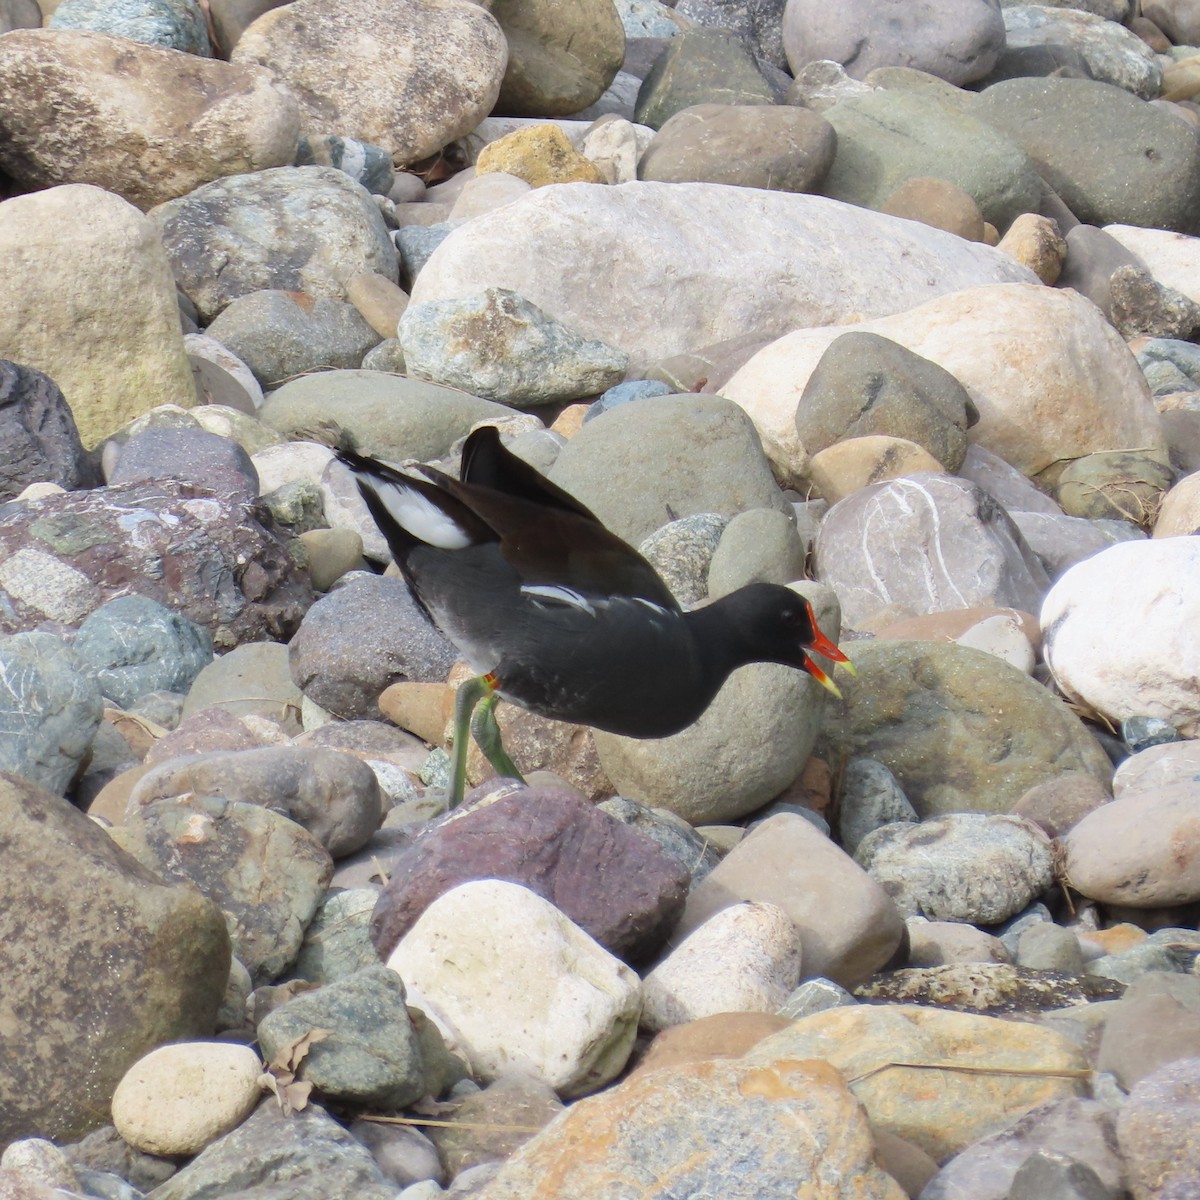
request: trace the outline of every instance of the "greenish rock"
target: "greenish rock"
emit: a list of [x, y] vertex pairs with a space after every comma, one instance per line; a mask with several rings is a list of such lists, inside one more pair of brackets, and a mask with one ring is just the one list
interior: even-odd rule
[[1068, 515], [1093, 519], [1114, 519], [1127, 521], [1143, 527], [1152, 527], [1164, 496], [1174, 481], [1172, 469], [1155, 457], [1135, 451], [1106, 451], [1087, 455], [1068, 464], [1059, 476], [1054, 496]]
[[1067, 705], [1021, 671], [984, 652], [955, 644], [883, 640], [855, 642], [852, 656], [859, 675], [837, 674], [845, 702], [828, 706], [816, 752], [831, 763], [865, 755], [886, 764], [921, 818], [956, 812], [1006, 813], [1031, 786], [1073, 771], [1088, 773], [1106, 785], [1113, 772], [1107, 755]]
[[355, 1200], [395, 1200], [397, 1189], [376, 1164], [369, 1150], [316, 1103], [286, 1114], [280, 1104], [268, 1098], [243, 1124], [213, 1143], [167, 1181], [153, 1190], [154, 1200], [214, 1200], [218, 1197], [263, 1200], [328, 1200], [332, 1197], [351, 1197]]
[[366, 967], [378, 963], [379, 956], [370, 938], [370, 921], [379, 892], [372, 888], [353, 888], [331, 893], [324, 898], [307, 928], [299, 953], [291, 971], [293, 977], [319, 984], [328, 984], [345, 978]]
[[97, 684], [81, 658], [59, 638], [49, 633], [25, 632], [0, 639], [0, 771], [10, 772], [59, 796], [64, 794], [92, 745], [103, 714], [103, 700]]
[[1200, 227], [1200, 131], [1118, 87], [1092, 80], [1057, 78], [1027, 78], [1002, 81], [982, 91], [972, 111], [1026, 150], [1047, 183], [1078, 219], [1090, 225], [1127, 224], [1194, 234]]
[[203, 10], [194, 0], [115, 0], [64, 0], [53, 11], [46, 26], [53, 29], [72, 29], [97, 33], [202, 56], [210, 56], [212, 52]]
[[239, 646], [214, 660], [199, 672], [188, 691], [183, 710], [185, 718], [207, 707], [217, 706], [237, 716], [250, 715], [264, 716], [281, 724], [285, 731], [300, 733], [299, 716], [302, 693], [292, 680], [287, 646], [277, 642], [253, 642]]
[[619, 407], [586, 424], [566, 443], [549, 473], [550, 479], [586, 504], [615, 533], [636, 545], [669, 521], [699, 513], [714, 513], [727, 517], [751, 508], [769, 508], [790, 514], [790, 507], [775, 481], [755, 427], [743, 409], [722, 397], [707, 395], [653, 397]]
[[715, 513], [698, 513], [667, 523], [644, 540], [637, 549], [651, 564], [683, 607], [691, 607], [709, 596], [708, 576], [712, 557], [728, 523], [728, 518]]
[[299, 1068], [299, 1077], [312, 1084], [323, 1097], [334, 1102], [394, 1110], [405, 1107], [427, 1093], [419, 1038], [410, 1021], [405, 1003], [405, 990], [399, 974], [378, 963], [312, 992], [304, 993], [272, 1010], [257, 1026], [257, 1036], [268, 1061], [316, 1029], [325, 1032], [325, 1038], [313, 1041]]
[[275, 524], [284, 527], [294, 535], [330, 527], [325, 519], [323, 492], [318, 484], [307, 480], [298, 480], [284, 484], [261, 497], [261, 501], [269, 511]]
[[978, 422], [979, 413], [964, 386], [947, 369], [888, 338], [866, 331], [853, 331], [836, 338], [823, 353], [804, 388], [796, 414], [796, 430], [807, 454], [811, 457], [839, 441], [862, 436], [879, 435], [908, 439], [925, 449], [950, 472], [958, 472], [968, 449], [967, 430]]
[[755, 508], [738, 514], [729, 521], [712, 558], [708, 575], [708, 595], [715, 599], [755, 582], [786, 584], [805, 577], [805, 552], [793, 518], [777, 509]]
[[481, 294], [410, 304], [399, 321], [397, 335], [402, 345], [406, 367], [411, 374], [503, 404], [524, 407], [558, 404], [594, 396], [622, 380], [630, 360], [624, 351], [584, 335], [558, 321], [509, 288], [488, 288]]
[[86, 514], [72, 512], [50, 513], [32, 521], [29, 526], [30, 535], [56, 552], [68, 556], [111, 543], [113, 539], [113, 532], [98, 520], [92, 519]]
[[837, 133], [837, 153], [822, 190], [827, 197], [878, 210], [901, 185], [915, 178], [932, 176], [949, 180], [973, 197], [987, 221], [1003, 231], [1021, 213], [1038, 210], [1043, 185], [1031, 156], [1006, 132], [987, 124], [974, 105], [969, 112], [920, 91], [880, 91], [841, 102], [822, 114]]
[[1109, 20], [1092, 12], [1078, 11], [1072, 6], [1018, 4], [1006, 6], [1004, 13], [1007, 52], [1046, 48], [1079, 56], [1088, 78], [1117, 86], [1144, 100], [1157, 98], [1163, 90], [1163, 70], [1158, 57], [1140, 37], [1117, 20]]
[[185, 692], [202, 669], [213, 661], [212, 638], [208, 630], [152, 599], [137, 594], [113, 598], [93, 611], [81, 624], [72, 645], [104, 694], [125, 710], [143, 696], [156, 691]]
[[190, 411], [195, 423], [207, 431], [237, 442], [252, 457], [270, 446], [282, 444], [287, 440], [255, 417], [227, 405], [211, 404], [200, 404]]
[[199, 796], [153, 803], [127, 818], [126, 825], [112, 828], [111, 836], [123, 849], [167, 882], [190, 886], [214, 901], [225, 915], [234, 954], [245, 965], [257, 987], [278, 978], [296, 958], [307, 926], [333, 874], [333, 859], [316, 838], [293, 820], [256, 805]]
[[286, 383], [268, 398], [259, 414], [261, 420], [291, 440], [310, 438], [314, 431], [347, 431], [361, 451], [395, 463], [407, 460], [432, 461], [446, 457], [454, 441], [465, 436], [476, 423], [511, 416], [512, 409], [449, 387], [371, 370], [338, 370], [307, 376]]
[[0, 846], [6, 866], [0, 873], [0, 1019], [4, 1045], [0, 1085], [0, 1145], [31, 1135], [68, 1143], [109, 1120], [111, 1094], [129, 1066], [165, 1042], [211, 1037], [230, 968], [230, 943], [220, 908], [191, 888], [172, 887], [117, 848], [104, 830], [72, 805], [25, 780], [0, 775]]
[[635, 111], [635, 122], [657, 129], [680, 110], [699, 104], [745, 105], [750, 104], [775, 104], [774, 91], [759, 70], [742, 40], [730, 31], [716, 28], [698, 28], [686, 31], [672, 38], [665, 53], [660, 56], [646, 75], [639, 90]]

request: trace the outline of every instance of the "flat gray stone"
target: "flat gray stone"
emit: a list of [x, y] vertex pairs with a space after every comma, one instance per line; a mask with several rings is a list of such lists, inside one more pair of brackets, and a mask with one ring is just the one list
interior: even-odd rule
[[293, 292], [269, 289], [251, 292], [230, 302], [206, 330], [246, 364], [263, 387], [276, 387], [287, 379], [315, 369], [358, 369], [366, 353], [383, 340], [350, 303], [333, 298], [300, 296]]
[[849, 203], [879, 209], [902, 184], [914, 178], [933, 176], [949, 180], [973, 197], [987, 221], [1004, 230], [1017, 215], [1039, 208], [1042, 185], [1032, 155], [1008, 128], [987, 124], [988, 118], [973, 105], [967, 111], [932, 94], [886, 90], [843, 101], [822, 114], [837, 131], [837, 156], [824, 184], [824, 194]]
[[1081, 221], [1094, 225], [1127, 224], [1194, 234], [1200, 226], [1200, 131], [1114, 85], [1081, 79], [1013, 79], [994, 84], [981, 93], [972, 111], [1025, 149], [1047, 182]]
[[[178, 284], [196, 305], [202, 319], [209, 322], [233, 299], [264, 288], [303, 291], [315, 297], [346, 298], [346, 280], [359, 271], [375, 272], [396, 283], [398, 272], [397, 254], [379, 209], [368, 191], [335, 167], [283, 167], [227, 177], [197, 188], [181, 198], [159, 205], [148, 214], [157, 226]], [[222, 263], [221, 271], [213, 271], [214, 261]]]

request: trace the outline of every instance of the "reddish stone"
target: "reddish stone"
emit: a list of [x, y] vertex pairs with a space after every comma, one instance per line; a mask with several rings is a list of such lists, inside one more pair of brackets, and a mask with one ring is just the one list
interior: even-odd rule
[[522, 885], [551, 902], [612, 953], [632, 963], [647, 961], [664, 943], [681, 915], [690, 880], [689, 873], [649, 836], [618, 821], [564, 791], [521, 787], [500, 799], [468, 811], [459, 810], [421, 836], [399, 859], [373, 913], [370, 936], [385, 960], [429, 904], [451, 888], [472, 880], [497, 879]]

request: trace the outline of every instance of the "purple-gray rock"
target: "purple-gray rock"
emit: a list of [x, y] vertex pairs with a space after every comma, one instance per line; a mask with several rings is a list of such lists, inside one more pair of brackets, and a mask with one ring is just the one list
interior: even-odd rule
[[395, 283], [399, 266], [396, 253], [379, 209], [369, 192], [335, 167], [312, 166], [274, 168], [220, 179], [197, 188], [185, 196], [157, 206], [148, 214], [158, 227], [178, 284], [195, 304], [202, 319], [208, 323], [234, 298], [263, 288], [302, 291], [316, 297], [346, 298], [345, 281], [358, 271], [374, 271]]
[[246, 364], [263, 387], [276, 387], [286, 379], [319, 369], [354, 369], [360, 367], [365, 354], [383, 340], [351, 304], [342, 300], [267, 288], [238, 297], [223, 309], [205, 330]]
[[94, 473], [81, 442], [71, 410], [58, 386], [46, 374], [0, 358], [0, 501], [11, 499], [33, 482], [52, 482], [68, 490], [94, 483]]
[[379, 718], [378, 697], [387, 686], [399, 681], [443, 682], [459, 653], [427, 619], [403, 579], [357, 573], [311, 606], [288, 649], [293, 680], [309, 699], [342, 719]]
[[1026, 544], [1009, 515], [984, 490], [957, 477], [923, 472], [861, 488], [833, 506], [822, 524], [816, 550], [816, 578], [836, 589], [846, 624], [856, 627], [887, 605], [896, 605], [916, 615], [977, 606], [997, 606], [1037, 612], [1050, 581], [1041, 563]]
[[372, 918], [372, 940], [385, 959], [430, 903], [457, 885], [478, 879], [497, 879], [520, 884], [553, 903], [609, 951], [632, 962], [646, 962], [665, 942], [682, 912], [690, 881], [689, 871], [648, 836], [568, 794], [548, 789], [523, 788], [472, 811], [458, 811], [424, 833], [397, 861]]
[[[1115, 1149], [1115, 1115], [1104, 1105], [1094, 1100], [1071, 1097], [1038, 1106], [1022, 1116], [1010, 1127], [976, 1142], [950, 1160], [922, 1192], [921, 1200], [1007, 1200], [1010, 1187], [1028, 1159], [1041, 1150], [1062, 1153], [1089, 1169], [1103, 1183], [1105, 1200], [1114, 1200], [1122, 1194], [1122, 1165]], [[1028, 1200], [1057, 1200], [1058, 1193], [1028, 1193]]]
[[229, 973], [230, 945], [220, 910], [192, 889], [170, 887], [115, 846], [103, 830], [72, 805], [27, 782], [0, 775], [0, 976], [5, 980], [0, 1002], [0, 1025], [4, 1032], [4, 1069], [0, 1073], [0, 1146], [26, 1135], [69, 1141], [108, 1121], [111, 1094], [127, 1069], [140, 1057], [164, 1042], [210, 1037]]
[[1194, 1193], [1196, 1182], [1200, 1177], [1200, 1058], [1187, 1058], [1163, 1066], [1133, 1088], [1117, 1119], [1117, 1141], [1125, 1162], [1127, 1186], [1136, 1200], [1182, 1200]]
[[159, 691], [186, 692], [198, 673], [214, 658], [210, 631], [153, 599], [139, 595], [124, 595], [106, 602], [83, 619], [72, 646], [104, 694], [125, 710], [145, 695]]
[[90, 748], [103, 714], [103, 701], [96, 683], [77, 654], [60, 639], [49, 633], [27, 632], [0, 639], [0, 771], [11, 772], [60, 796], [65, 793]]
[[1005, 43], [1005, 24], [996, 0], [927, 0], [915, 5], [896, 0], [849, 0], [833, 9], [817, 0], [787, 0], [781, 34], [792, 73], [797, 75], [808, 62], [830, 60], [843, 64], [849, 75], [861, 80], [873, 69], [885, 67], [912, 67], [960, 86], [988, 75]]
[[211, 753], [171, 759], [156, 765], [135, 784], [128, 801], [132, 811], [160, 800], [191, 794], [203, 797], [255, 804], [281, 814], [305, 827], [336, 859], [362, 848], [382, 821], [380, 788], [372, 769], [360, 759], [336, 750], [287, 746], [269, 746], [256, 749]]
[[245, 449], [237, 441], [194, 427], [147, 429], [133, 436], [121, 447], [115, 467], [109, 472], [109, 486], [171, 480], [253, 504], [260, 493], [257, 471]]
[[157, 802], [127, 817], [125, 826], [114, 827], [110, 835], [125, 850], [168, 883], [187, 884], [215, 902], [225, 916], [235, 956], [246, 966], [257, 986], [276, 979], [296, 957], [305, 931], [332, 875], [333, 865], [328, 851], [303, 827], [278, 813], [249, 804], [195, 797]]
[[967, 452], [967, 430], [978, 421], [978, 413], [964, 386], [944, 368], [887, 338], [868, 332], [849, 332], [834, 340], [819, 360], [804, 389], [796, 414], [796, 429], [806, 452], [811, 456], [844, 439], [872, 435], [885, 435], [910, 440], [928, 450], [949, 472], [957, 472]]
[[296, 565], [286, 546], [261, 524], [254, 505], [166, 479], [52, 496], [31, 504], [13, 505], [0, 527], [0, 632], [16, 632], [41, 626], [45, 621], [74, 626], [111, 597], [136, 592], [168, 605], [212, 632], [215, 646], [224, 648], [256, 638], [288, 638], [313, 598], [306, 576]]

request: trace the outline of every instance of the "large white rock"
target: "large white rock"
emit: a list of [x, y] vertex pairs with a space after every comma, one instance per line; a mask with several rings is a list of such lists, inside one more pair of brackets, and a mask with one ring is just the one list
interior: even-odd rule
[[654, 1032], [688, 1021], [725, 1012], [777, 1012], [800, 979], [802, 943], [801, 933], [781, 907], [767, 903], [737, 904], [716, 913], [684, 940], [674, 951], [645, 977], [642, 1026]]
[[834, 328], [799, 328], [756, 353], [719, 392], [749, 412], [779, 475], [796, 480], [807, 471], [807, 455], [796, 431], [795, 414], [808, 379], [830, 342], [849, 330], [866, 330], [887, 337], [944, 367], [964, 385], [981, 414], [968, 436], [1030, 476], [1059, 460], [1079, 457], [1099, 450], [1165, 446], [1146, 380], [1124, 342], [1092, 303], [1073, 291], [1016, 283], [958, 291], [893, 316]]
[[0, 357], [42, 370], [58, 384], [71, 407], [82, 441], [89, 449], [142, 413], [167, 402], [190, 408], [197, 396], [184, 343], [172, 270], [154, 224], [119, 196], [90, 185], [65, 185], [11, 199], [0, 204], [0, 263], [4, 264], [4, 293], [0, 308]]
[[1159, 283], [1183, 293], [1194, 301], [1200, 302], [1200, 238], [1172, 231], [1115, 224], [1104, 227], [1104, 231], [1141, 259], [1147, 269]]
[[485, 7], [466, 0], [298, 0], [264, 12], [245, 30], [232, 55], [237, 64], [257, 63], [268, 68], [297, 99], [304, 132], [334, 132], [383, 146], [405, 164], [425, 157], [471, 130], [494, 106], [507, 63], [507, 46], [499, 25]]
[[16, 31], [0, 45], [0, 163], [29, 190], [57, 184], [88, 182], [120, 195], [144, 210], [222, 176], [288, 165], [294, 160], [300, 122], [296, 102], [266, 71], [95, 32], [54, 28]]
[[1200, 537], [1176, 537], [1119, 543], [1070, 568], [1051, 589], [1042, 606], [1040, 618], [1044, 636], [1044, 657], [1063, 692], [1115, 721], [1138, 714], [1168, 719], [1186, 737], [1200, 737]]
[[461, 226], [442, 242], [421, 271], [412, 293], [412, 303], [478, 293], [489, 287], [511, 288], [568, 326], [626, 350], [636, 370], [657, 359], [754, 332], [770, 338], [796, 328], [896, 313], [948, 292], [989, 283], [1036, 280], [1032, 273], [1004, 254], [935, 229], [821, 197], [712, 184], [633, 182], [621, 185], [567, 184], [537, 189], [516, 202]]
[[606, 951], [551, 903], [518, 885], [493, 879], [465, 883], [443, 894], [429, 906], [390, 956], [387, 965], [401, 975], [412, 1003], [425, 1010], [451, 1046], [464, 1055], [476, 1076], [488, 1082], [513, 1069], [532, 1073], [567, 1097], [599, 1090], [622, 1070], [632, 1047], [641, 1005], [640, 980], [631, 969]]

